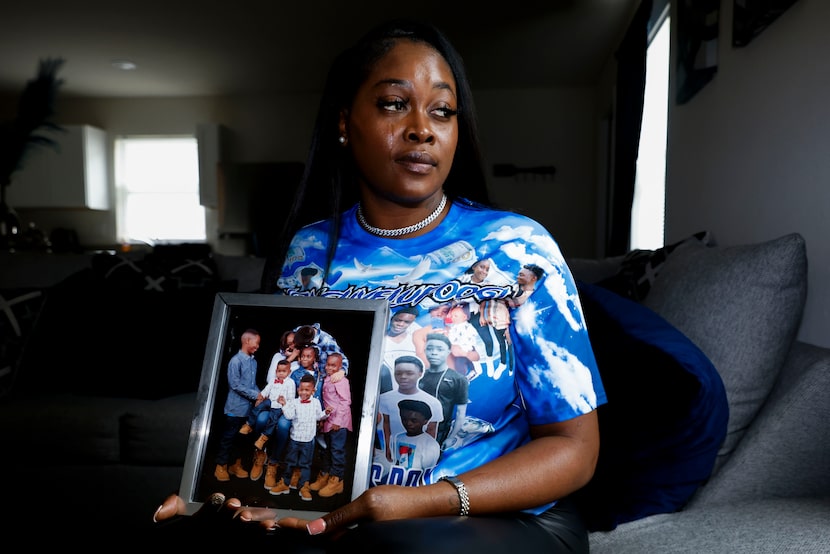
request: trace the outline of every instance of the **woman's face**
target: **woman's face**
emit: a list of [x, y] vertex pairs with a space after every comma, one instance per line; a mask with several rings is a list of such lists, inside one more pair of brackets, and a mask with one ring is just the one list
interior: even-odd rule
[[341, 117], [341, 134], [347, 136], [360, 176], [361, 185], [377, 195], [397, 203], [416, 203], [428, 198], [441, 189], [450, 171], [458, 141], [456, 83], [449, 65], [439, 53], [424, 43], [398, 40], [396, 44], [375, 66], [357, 92], [351, 110]]

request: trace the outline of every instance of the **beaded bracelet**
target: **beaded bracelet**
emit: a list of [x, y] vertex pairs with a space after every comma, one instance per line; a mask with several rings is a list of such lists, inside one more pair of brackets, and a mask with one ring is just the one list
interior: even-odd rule
[[447, 481], [455, 487], [460, 501], [460, 509], [459, 516], [468, 516], [470, 509], [470, 505], [468, 493], [465, 485], [461, 480], [454, 476], [444, 476], [439, 479], [439, 481]]

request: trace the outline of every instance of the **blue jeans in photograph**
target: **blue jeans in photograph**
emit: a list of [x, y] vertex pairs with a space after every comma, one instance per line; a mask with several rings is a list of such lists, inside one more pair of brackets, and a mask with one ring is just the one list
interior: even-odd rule
[[346, 461], [346, 444], [349, 431], [345, 428], [340, 428], [342, 429], [329, 431], [322, 434], [325, 441], [326, 447], [321, 453], [322, 457], [321, 471], [343, 479], [345, 475]]
[[240, 416], [231, 416], [225, 415], [226, 420], [222, 435], [220, 439], [216, 460], [217, 465], [226, 465], [229, 461], [233, 462], [239, 457], [238, 450], [238, 446], [236, 442], [238, 432], [247, 418]]
[[282, 414], [282, 407], [278, 404], [275, 405], [278, 407], [271, 407], [271, 401], [266, 399], [257, 406], [253, 408], [251, 413], [248, 418], [248, 424], [253, 428], [256, 433], [263, 434], [269, 437], [273, 433]]
[[286, 465], [283, 477], [284, 483], [290, 483], [291, 477], [294, 469], [298, 467], [301, 471], [299, 482], [301, 488], [305, 483], [310, 481], [310, 471], [314, 450], [315, 440], [304, 442], [299, 442], [294, 440], [290, 440], [288, 446], [288, 451], [286, 455]]
[[283, 452], [290, 436], [291, 420], [282, 415], [278, 419], [275, 431], [269, 441], [270, 444], [266, 447], [269, 453], [268, 462], [274, 464], [284, 462]]

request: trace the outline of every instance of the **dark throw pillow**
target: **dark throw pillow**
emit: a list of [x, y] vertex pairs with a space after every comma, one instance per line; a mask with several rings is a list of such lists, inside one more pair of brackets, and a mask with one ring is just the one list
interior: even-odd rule
[[639, 249], [628, 252], [621, 260], [619, 270], [613, 275], [597, 283], [605, 288], [613, 291], [620, 295], [641, 302], [648, 294], [656, 278], [668, 258], [679, 246], [690, 243], [698, 245], [709, 246], [714, 243], [710, 233], [706, 231], [701, 231], [682, 240], [655, 250], [647, 250]]
[[591, 531], [610, 531], [620, 524], [660, 513], [670, 513], [681, 509], [711, 474], [718, 450], [726, 435], [728, 412], [727, 400], [723, 382], [709, 359], [684, 335], [650, 309], [599, 286], [577, 282], [590, 337], [609, 402], [599, 407], [600, 453], [595, 475], [585, 487], [573, 495]]
[[210, 245], [183, 243], [184, 244], [156, 245], [152, 252], [143, 255], [134, 253], [118, 254], [100, 253], [93, 256], [91, 264], [96, 276], [103, 280], [104, 285], [109, 289], [124, 290], [142, 290], [152, 292], [164, 292], [191, 289], [212, 288], [217, 291], [220, 285], [217, 266], [213, 258]]

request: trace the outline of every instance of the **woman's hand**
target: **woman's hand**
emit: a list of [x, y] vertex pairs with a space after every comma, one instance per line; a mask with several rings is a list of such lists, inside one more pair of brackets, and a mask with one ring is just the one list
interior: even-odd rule
[[[423, 504], [424, 499], [429, 503], [435, 502], [435, 498], [430, 498], [426, 489], [433, 486], [405, 487], [393, 485], [380, 485], [366, 490], [355, 500], [317, 519], [304, 523], [310, 535], [342, 533], [350, 526], [366, 521], [379, 521], [422, 517], [435, 514], [429, 506]], [[281, 519], [276, 523], [278, 527], [288, 526], [296, 529], [303, 520], [289, 517]]]
[[[226, 498], [220, 493], [214, 493], [192, 517], [210, 522], [215, 530], [222, 522], [257, 525], [263, 533], [277, 529], [291, 529], [312, 535], [341, 533], [349, 527], [362, 521], [378, 521], [453, 514], [450, 500], [457, 495], [452, 486], [443, 484], [418, 487], [404, 487], [392, 485], [383, 485], [370, 488], [353, 501], [313, 521], [291, 516], [277, 519], [277, 512], [272, 508], [243, 506], [238, 498]], [[186, 515], [186, 505], [182, 498], [174, 494], [167, 497], [153, 516], [154, 522], [161, 522]]]
[[[236, 498], [227, 498], [221, 493], [213, 493], [197, 512], [190, 517], [212, 524], [230, 523], [234, 522], [255, 524], [262, 528], [263, 532], [275, 529], [276, 511], [270, 508], [258, 507], [243, 507], [241, 501]], [[184, 500], [176, 494], [171, 494], [162, 503], [153, 516], [153, 522], [160, 523], [187, 514], [186, 506]], [[288, 528], [293, 526], [306, 532], [306, 522], [297, 518], [286, 518], [285, 524], [278, 526]]]

